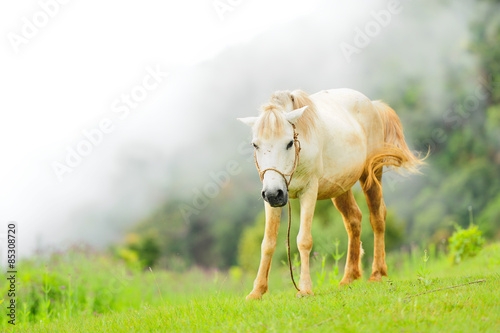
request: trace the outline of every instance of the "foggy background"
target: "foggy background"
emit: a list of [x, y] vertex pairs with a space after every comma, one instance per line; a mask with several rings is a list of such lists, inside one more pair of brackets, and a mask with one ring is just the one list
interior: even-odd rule
[[[19, 247], [24, 256], [38, 249], [59, 248], [82, 242], [101, 247], [120, 240], [131, 226], [148, 217], [167, 200], [192, 206], [197, 192], [213, 180], [209, 174], [225, 170], [228, 161], [235, 160], [242, 171], [230, 179], [231, 194], [216, 203], [231, 206], [238, 196], [245, 198], [250, 217], [262, 209], [259, 193], [260, 182], [248, 147], [250, 130], [235, 119], [256, 114], [259, 106], [267, 101], [273, 91], [302, 89], [310, 93], [325, 89], [349, 87], [358, 90], [372, 99], [394, 100], [418, 79], [427, 103], [434, 105], [429, 115], [440, 118], [453, 100], [447, 85], [450, 75], [455, 75], [464, 91], [474, 86], [478, 70], [474, 58], [466, 49], [470, 22], [481, 6], [473, 1], [401, 1], [402, 13], [391, 16], [390, 22], [348, 61], [340, 49], [341, 42], [354, 45], [355, 31], [373, 20], [372, 11], [388, 10], [388, 1], [361, 1], [353, 3], [334, 1], [240, 1], [220, 17], [212, 1], [103, 1], [73, 1], [60, 5], [59, 10], [37, 34], [15, 50], [8, 33], [21, 34], [24, 16], [30, 18], [41, 9], [38, 1], [19, 1], [0, 4], [0, 22], [4, 37], [1, 44], [0, 81], [0, 149], [3, 157], [0, 166], [0, 222], [15, 221], [19, 224]], [[81, 132], [97, 128], [104, 118], [110, 119], [114, 127], [78, 166], [58, 179], [53, 166], [54, 161], [64, 163], [68, 147], [75, 149], [85, 137]], [[141, 84], [148, 73], [147, 68], [158, 68], [170, 74], [123, 120], [112, 108], [114, 101]], [[398, 204], [419, 190], [419, 175], [385, 189], [386, 204], [398, 211]], [[401, 116], [410, 146], [425, 149], [425, 142], [412, 136], [412, 118]], [[399, 209], [401, 216], [409, 214], [408, 209]]]

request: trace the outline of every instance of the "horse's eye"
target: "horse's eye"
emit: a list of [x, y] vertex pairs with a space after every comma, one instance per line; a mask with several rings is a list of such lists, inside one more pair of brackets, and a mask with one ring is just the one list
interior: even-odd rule
[[259, 147], [254, 143], [252, 143], [252, 144], [254, 148], [254, 149], [258, 149]]
[[294, 142], [293, 140], [289, 142], [287, 146], [287, 150], [291, 148], [293, 146]]

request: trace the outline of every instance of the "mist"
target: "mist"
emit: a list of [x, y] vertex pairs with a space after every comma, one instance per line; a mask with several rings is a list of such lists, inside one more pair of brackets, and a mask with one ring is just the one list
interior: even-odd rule
[[[396, 100], [415, 79], [425, 90], [425, 95], [434, 107], [431, 113], [437, 118], [441, 117], [453, 99], [447, 91], [446, 82], [455, 75], [472, 87], [478, 71], [474, 58], [466, 52], [469, 24], [478, 5], [472, 1], [454, 2], [452, 11], [441, 2], [429, 1], [401, 1], [399, 13], [391, 15], [389, 21], [362, 47], [348, 58], [340, 46], [343, 42], [355, 46], [356, 32], [377, 21], [372, 12], [388, 11], [388, 1], [345, 3], [318, 1], [306, 6], [297, 1], [282, 6], [292, 8], [280, 16], [282, 8], [262, 2], [244, 2], [220, 20], [216, 11], [205, 2], [196, 11], [170, 5], [168, 18], [196, 16], [188, 22], [200, 22], [180, 38], [148, 40], [157, 47], [136, 53], [129, 64], [116, 55], [121, 67], [109, 65], [110, 71], [93, 71], [92, 67], [110, 46], [105, 43], [90, 44], [93, 48], [64, 63], [67, 68], [82, 67], [93, 72], [92, 83], [115, 75], [114, 86], [79, 84], [81, 77], [51, 77], [50, 67], [38, 75], [34, 85], [28, 84], [22, 95], [15, 95], [18, 100], [40, 98], [37, 110], [23, 110], [23, 116], [15, 118], [9, 114], [31, 105], [13, 100], [2, 104], [2, 128], [14, 127], [0, 134], [9, 164], [1, 169], [0, 220], [18, 222], [21, 236], [19, 246], [25, 256], [37, 250], [64, 248], [75, 243], [84, 243], [101, 248], [119, 241], [130, 227], [149, 216], [168, 199], [192, 205], [193, 197], [209, 182], [213, 182], [213, 174], [226, 170], [229, 161], [234, 161], [240, 169], [229, 181], [248, 179], [247, 187], [233, 189], [232, 194], [248, 196], [250, 209], [257, 211], [261, 206], [259, 195], [260, 182], [252, 160], [248, 128], [235, 118], [255, 115], [259, 106], [267, 101], [273, 91], [302, 89], [310, 93], [325, 89], [349, 87], [360, 91], [372, 99]], [[52, 164], [67, 159], [68, 147], [75, 149], [85, 138], [81, 131], [96, 129], [102, 120], [110, 118], [114, 128], [78, 165], [59, 179]], [[168, 74], [125, 119], [112, 110], [113, 101], [142, 83], [150, 68], [158, 65]], [[20, 66], [48, 50], [43, 44], [54, 45], [50, 33], [64, 30], [65, 17], [28, 46], [29, 50], [19, 56], [9, 55], [5, 62]], [[127, 37], [134, 34], [132, 18], [122, 17], [109, 27], [105, 24], [110, 17], [99, 15], [99, 31], [108, 34], [124, 50], [131, 49]], [[418, 189], [418, 178], [411, 178], [402, 187], [386, 190], [387, 205], [404, 200]], [[411, 110], [404, 110], [401, 118], [406, 127], [408, 142], [412, 143]], [[67, 85], [76, 85], [71, 91], [71, 104], [59, 104], [53, 101], [68, 92], [62, 88]], [[156, 37], [162, 36], [158, 29], [169, 27], [161, 25], [139, 28], [143, 39], [152, 28]], [[86, 36], [76, 29], [69, 46], [79, 45]], [[52, 85], [52, 96], [40, 96], [36, 93], [41, 85]], [[88, 17], [94, 15], [90, 8], [74, 3], [69, 11], [88, 10]], [[54, 106], [62, 109], [57, 117], [45, 110]], [[53, 127], [44, 129], [32, 123], [44, 124], [47, 116]], [[11, 78], [3, 77], [2, 87], [8, 86]], [[158, 9], [152, 4], [147, 10], [148, 15]], [[96, 105], [101, 109], [86, 116]], [[125, 73], [118, 71], [127, 67], [134, 67]], [[15, 142], [21, 135], [26, 143]], [[213, 27], [207, 33], [203, 24]], [[187, 27], [183, 25], [179, 27], [180, 34]], [[100, 97], [89, 102], [93, 94]], [[180, 52], [185, 46], [190, 52]], [[145, 56], [147, 51], [156, 56]]]

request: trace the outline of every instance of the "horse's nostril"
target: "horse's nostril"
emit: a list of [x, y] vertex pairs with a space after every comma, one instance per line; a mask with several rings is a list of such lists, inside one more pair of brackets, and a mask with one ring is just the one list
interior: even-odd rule
[[266, 197], [265, 192], [266, 191], [262, 191], [261, 194], [263, 199], [265, 200]]
[[277, 197], [279, 198], [283, 198], [283, 192], [280, 188], [277, 192]]

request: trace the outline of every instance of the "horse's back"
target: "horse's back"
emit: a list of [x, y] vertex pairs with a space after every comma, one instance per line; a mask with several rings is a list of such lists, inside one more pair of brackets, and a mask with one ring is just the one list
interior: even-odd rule
[[340, 89], [333, 89], [321, 91], [312, 95], [311, 98], [318, 107], [319, 111], [324, 114], [336, 114], [337, 117], [347, 117], [357, 122], [363, 129], [364, 135], [366, 135], [366, 142], [368, 147], [377, 145], [383, 141], [383, 124], [379, 113], [369, 98], [363, 94], [355, 90], [346, 88]]
[[314, 94], [310, 96], [314, 102], [325, 103], [325, 102], [331, 105], [337, 105], [349, 111], [354, 114], [361, 108], [366, 106], [371, 103], [370, 99], [361, 93], [355, 90], [346, 88], [337, 89], [323, 90]]

